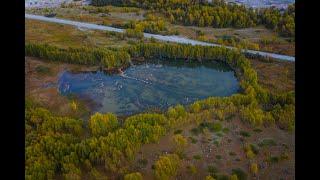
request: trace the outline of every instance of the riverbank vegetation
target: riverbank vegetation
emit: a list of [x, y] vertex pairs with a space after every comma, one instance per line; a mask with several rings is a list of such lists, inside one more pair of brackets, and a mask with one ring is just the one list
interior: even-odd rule
[[[37, 106], [30, 102], [26, 102], [26, 179], [50, 179], [58, 175], [68, 178], [79, 179], [88, 174], [92, 176], [105, 176], [98, 173], [96, 168], [101, 167], [107, 172], [126, 178], [130, 178], [134, 176], [141, 177], [130, 169], [130, 165], [135, 159], [137, 153], [144, 144], [159, 142], [162, 137], [175, 128], [192, 123], [197, 123], [205, 134], [209, 133], [211, 128], [213, 132], [223, 129], [217, 123], [211, 124], [212, 119], [217, 119], [224, 122], [231, 117], [237, 116], [246, 124], [256, 127], [276, 125], [280, 128], [293, 131], [295, 123], [295, 101], [293, 92], [287, 92], [279, 94], [271, 93], [259, 85], [257, 73], [252, 67], [250, 61], [237, 51], [219, 47], [207, 47], [162, 43], [138, 43], [127, 47], [103, 49], [99, 48], [89, 48], [77, 49], [73, 48], [63, 49], [48, 45], [32, 44], [26, 44], [26, 55], [39, 57], [54, 61], [79, 64], [102, 65], [109, 68], [114, 67], [124, 67], [128, 65], [128, 60], [138, 58], [183, 59], [191, 61], [210, 61], [214, 60], [224, 62], [233, 68], [240, 83], [242, 91], [229, 97], [212, 97], [195, 102], [187, 106], [178, 105], [170, 108], [164, 113], [147, 113], [130, 116], [120, 121], [114, 114], [93, 114], [88, 123], [76, 117], [63, 117], [54, 115], [47, 110]], [[183, 150], [186, 146], [186, 138], [177, 135], [173, 140], [176, 145], [176, 151], [180, 156], [174, 154], [161, 157], [154, 166], [154, 173], [157, 178], [168, 178], [174, 176], [179, 166], [179, 162], [183, 155]], [[255, 173], [255, 166], [251, 172]]]
[[29, 56], [37, 57], [47, 59], [53, 61], [59, 62], [64, 62], [72, 64], [91, 65], [98, 65], [104, 67], [102, 68], [111, 69], [129, 66], [130, 57], [129, 54], [123, 51], [114, 51], [106, 49], [96, 48], [72, 48], [64, 49], [53, 46], [49, 46], [48, 44], [25, 44], [25, 54]]

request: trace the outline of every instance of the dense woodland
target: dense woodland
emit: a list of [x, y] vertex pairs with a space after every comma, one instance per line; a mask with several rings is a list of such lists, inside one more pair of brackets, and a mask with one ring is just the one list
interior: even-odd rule
[[[50, 179], [59, 175], [69, 179], [81, 179], [84, 175], [89, 176], [93, 179], [107, 179], [95, 167], [104, 167], [105, 171], [116, 174], [127, 179], [142, 179], [140, 172], [131, 172], [129, 166], [135, 160], [135, 155], [143, 144], [158, 142], [160, 138], [173, 128], [188, 123], [196, 122], [198, 125], [202, 122], [210, 122], [213, 118], [223, 120], [237, 113], [244, 123], [248, 123], [255, 127], [276, 125], [280, 128], [293, 131], [295, 122], [295, 106], [294, 93], [272, 94], [259, 85], [256, 71], [251, 66], [250, 62], [240, 52], [219, 47], [207, 47], [161, 43], [138, 44], [118, 49], [60, 49], [53, 46], [45, 45], [26, 44], [26, 55], [39, 57], [54, 61], [60, 61], [69, 63], [95, 65], [104, 60], [107, 67], [120, 66], [127, 66], [128, 60], [139, 57], [150, 58], [186, 59], [187, 60], [210, 61], [214, 60], [226, 63], [233, 68], [240, 82], [243, 92], [227, 97], [213, 97], [205, 99], [184, 107], [180, 105], [175, 106], [162, 113], [147, 113], [130, 116], [121, 121], [113, 114], [103, 114], [97, 113], [91, 116], [87, 122], [80, 119], [68, 117], [59, 117], [46, 110], [26, 100], [26, 179]], [[155, 164], [154, 175], [159, 179], [167, 179], [175, 175], [179, 167], [179, 156], [172, 154], [160, 158]], [[173, 140], [177, 144], [176, 148], [177, 154], [185, 144], [183, 138], [176, 136]], [[108, 56], [118, 56], [123, 58], [108, 58]]]
[[259, 25], [264, 25], [268, 28], [280, 33], [280, 35], [288, 37], [294, 37], [295, 33], [295, 4], [291, 5], [283, 12], [274, 8], [269, 8], [256, 10], [237, 5], [227, 4], [222, 0], [214, 0], [213, 3], [207, 3], [203, 1], [172, 0], [168, 1], [158, 0], [149, 0], [145, 1], [137, 0], [120, 0], [122, 1], [114, 0], [93, 0], [92, 4], [96, 6], [114, 5], [121, 6], [132, 6], [152, 10], [156, 13], [160, 13], [169, 19], [171, 23], [204, 27], [227, 28], [227, 27], [240, 28], [253, 27]]

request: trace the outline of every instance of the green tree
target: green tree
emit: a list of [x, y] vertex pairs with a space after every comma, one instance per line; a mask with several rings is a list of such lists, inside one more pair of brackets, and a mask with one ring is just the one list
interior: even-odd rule
[[124, 180], [142, 180], [143, 179], [141, 174], [142, 173], [137, 172], [133, 173], [125, 175]]
[[95, 136], [101, 136], [108, 135], [108, 133], [113, 131], [119, 126], [118, 124], [117, 117], [113, 114], [110, 113], [106, 114], [96, 113], [90, 117], [89, 123], [89, 127], [91, 131], [91, 133]]
[[156, 161], [155, 165], [155, 169], [154, 171], [156, 179], [163, 180], [168, 180], [173, 177], [176, 176], [178, 169], [180, 166], [180, 161], [179, 157], [175, 154], [170, 154], [166, 155], [160, 156], [159, 160]]
[[181, 134], [177, 134], [173, 136], [172, 139], [172, 143], [173, 141], [175, 151], [179, 154], [182, 153], [188, 144], [186, 137], [185, 139]]

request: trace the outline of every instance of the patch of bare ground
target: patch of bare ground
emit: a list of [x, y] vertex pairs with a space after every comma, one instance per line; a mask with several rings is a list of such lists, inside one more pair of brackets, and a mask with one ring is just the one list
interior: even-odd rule
[[25, 57], [25, 97], [31, 99], [32, 101], [37, 103], [41, 106], [47, 108], [54, 113], [61, 115], [81, 116], [85, 114], [86, 110], [93, 103], [89, 101], [85, 103], [76, 99], [72, 99], [78, 104], [78, 110], [76, 111], [72, 110], [70, 104], [70, 98], [61, 95], [58, 91], [58, 83], [59, 77], [62, 72], [67, 70], [80, 71], [89, 71], [97, 69], [97, 67], [90, 67], [84, 66], [50, 62], [36, 58], [30, 57]]
[[274, 93], [281, 93], [295, 90], [295, 63], [293, 62], [281, 61], [272, 60], [270, 61], [266, 61], [258, 59], [250, 59], [252, 65], [255, 70], [257, 71], [259, 83], [260, 84], [265, 88]]
[[[260, 131], [255, 130], [250, 126], [240, 121], [238, 117], [234, 117], [233, 119], [224, 121], [212, 120], [212, 122], [219, 122], [230, 131], [212, 132], [206, 134], [202, 133], [198, 135], [194, 135], [190, 130], [198, 126], [194, 124], [178, 128], [177, 129], [183, 130], [181, 134], [188, 139], [188, 145], [184, 152], [185, 156], [182, 161], [182, 165], [175, 179], [187, 180], [188, 179], [205, 179], [206, 176], [209, 175], [208, 168], [213, 166], [217, 171], [217, 175], [232, 175], [232, 169], [240, 168], [248, 174], [248, 179], [294, 179], [294, 166], [295, 162], [294, 145], [295, 134], [281, 130], [276, 127], [259, 127]], [[133, 171], [140, 171], [145, 179], [154, 179], [152, 166], [161, 154], [173, 153], [173, 145], [170, 138], [175, 134], [171, 131], [157, 143], [143, 145], [140, 152], [137, 155], [135, 165], [131, 167]], [[245, 144], [252, 144], [258, 147], [258, 152], [253, 159], [248, 159], [244, 150]], [[255, 177], [249, 172], [249, 165], [254, 162], [258, 164], [259, 172]], [[276, 162], [268, 162], [271, 157], [278, 157], [285, 152], [288, 156], [287, 159]], [[259, 146], [264, 139], [270, 139], [276, 143], [273, 145]], [[188, 167], [192, 165], [196, 167], [196, 173], [191, 173]], [[251, 137], [243, 137], [240, 132], [247, 132]]]

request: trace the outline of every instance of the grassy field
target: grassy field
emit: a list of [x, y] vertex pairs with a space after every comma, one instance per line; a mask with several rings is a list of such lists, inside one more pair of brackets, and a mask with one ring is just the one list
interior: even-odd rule
[[132, 20], [143, 20], [147, 14], [152, 14], [158, 17], [162, 17], [166, 22], [167, 32], [178, 32], [179, 35], [198, 40], [239, 47], [276, 53], [294, 56], [295, 54], [295, 42], [290, 42], [289, 39], [281, 37], [276, 33], [261, 26], [250, 28], [237, 29], [231, 28], [222, 28], [200, 27], [176, 25], [171, 24], [163, 15], [137, 8], [121, 7], [108, 6], [98, 10], [96, 7], [89, 6], [89, 8], [78, 6], [73, 6], [73, 7], [46, 9], [29, 9], [25, 11], [28, 13], [43, 15], [48, 14], [48, 12], [53, 12], [57, 14], [57, 17], [79, 21], [111, 26], [120, 26]]
[[[77, 28], [73, 26], [63, 25], [52, 23], [44, 22], [33, 20], [26, 20], [25, 28], [26, 30], [25, 41], [33, 43], [49, 43], [56, 46], [64, 48], [71, 47], [85, 47], [83, 46], [92, 47], [117, 47], [126, 45], [129, 43], [140, 41], [140, 39], [123, 37], [121, 33], [113, 33], [100, 31], [88, 30], [82, 30]], [[148, 39], [143, 39], [143, 41], [148, 42]]]
[[267, 62], [255, 59], [251, 59], [251, 64], [252, 62], [253, 67], [257, 72], [259, 80], [259, 83], [270, 91], [274, 93], [281, 93], [295, 90], [295, 62], [277, 61]]
[[[249, 126], [240, 121], [236, 116], [226, 121], [212, 120], [208, 121], [221, 124], [223, 128], [215, 132], [205, 131], [195, 134], [193, 130], [200, 127], [196, 124], [194, 124], [176, 129], [182, 130], [181, 135], [188, 139], [188, 144], [183, 153], [182, 166], [178, 171], [177, 179], [205, 179], [206, 175], [213, 174], [220, 176], [226, 175], [230, 176], [232, 173], [232, 169], [240, 169], [247, 174], [248, 179], [272, 179], [277, 176], [280, 179], [294, 179], [294, 139], [294, 135], [276, 128], [260, 128], [258, 132], [254, 130]], [[174, 146], [171, 139], [175, 133], [172, 131], [162, 138], [158, 144], [150, 144], [144, 145], [136, 158], [136, 162], [132, 166], [132, 170], [141, 172], [146, 179], [153, 179], [153, 173], [152, 166], [159, 157], [168, 153], [174, 153]], [[257, 149], [253, 158], [248, 158], [245, 149], [245, 145], [253, 145]], [[251, 163], [258, 163], [259, 168], [259, 172], [257, 176], [253, 176], [249, 169]], [[286, 159], [271, 163], [269, 160], [272, 156], [279, 157], [285, 154], [287, 155]], [[249, 137], [242, 136], [240, 132], [246, 132]], [[274, 143], [263, 145], [267, 140]], [[193, 166], [193, 171], [189, 168]]]

